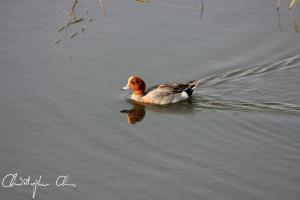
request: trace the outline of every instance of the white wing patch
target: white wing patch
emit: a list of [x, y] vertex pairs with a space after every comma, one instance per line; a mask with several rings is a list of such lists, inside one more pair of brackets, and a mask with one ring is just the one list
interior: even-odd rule
[[186, 99], [189, 98], [188, 94], [184, 91], [180, 93], [175, 95], [174, 99], [173, 99], [172, 103], [175, 103]]
[[181, 96], [183, 99], [187, 99], [189, 97], [187, 93], [184, 91], [182, 93], [181, 91]]

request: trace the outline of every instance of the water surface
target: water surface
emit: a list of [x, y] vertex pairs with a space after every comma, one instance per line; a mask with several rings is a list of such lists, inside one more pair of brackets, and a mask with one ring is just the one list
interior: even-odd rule
[[[70, 174], [70, 181], [78, 187], [56, 187], [52, 185], [38, 190], [35, 198], [42, 199], [198, 199], [235, 199], [298, 200], [300, 196], [300, 134], [300, 39], [295, 26], [300, 14], [300, 5], [296, 6], [293, 19], [288, 10], [288, 2], [282, 2], [279, 12], [280, 20], [273, 0], [234, 1], [228, 0], [205, 1], [202, 19], [198, 8], [199, 0], [153, 0], [145, 4], [130, 0], [114, 1], [104, 1], [105, 17], [101, 15], [97, 1], [80, 1], [76, 7], [77, 17], [85, 17], [83, 21], [57, 33], [66, 21], [72, 2], [56, 0], [42, 1], [36, 0], [20, 1], [2, 0], [0, 10], [0, 125], [1, 129], [0, 152], [0, 177], [16, 172], [20, 175], [36, 177], [42, 175], [45, 182], [54, 183], [58, 175]], [[120, 90], [131, 74], [137, 74], [144, 78], [148, 86], [163, 82], [184, 81], [201, 78], [202, 83], [191, 100], [168, 106], [140, 106], [126, 100], [127, 94]], [[0, 187], [1, 199], [30, 199], [32, 194], [31, 187], [16, 187], [9, 189]], [[128, 124], [128, 114], [135, 119], [134, 124]]]

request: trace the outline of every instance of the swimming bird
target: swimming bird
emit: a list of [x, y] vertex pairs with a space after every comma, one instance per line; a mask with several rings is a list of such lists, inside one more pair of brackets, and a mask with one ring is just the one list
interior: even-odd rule
[[132, 93], [130, 97], [133, 100], [137, 102], [144, 103], [164, 105], [167, 104], [174, 103], [188, 99], [192, 96], [194, 90], [200, 82], [200, 80], [196, 80], [190, 81], [186, 83], [170, 83], [160, 84], [147, 89], [146, 90], [146, 85], [144, 81], [140, 77], [133, 75], [128, 78], [127, 86], [126, 84], [122, 89], [131, 89]]

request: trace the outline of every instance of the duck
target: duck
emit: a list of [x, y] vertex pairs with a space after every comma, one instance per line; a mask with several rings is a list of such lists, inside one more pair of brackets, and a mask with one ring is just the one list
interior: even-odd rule
[[184, 83], [169, 83], [159, 84], [151, 87], [147, 89], [146, 85], [144, 80], [138, 76], [133, 75], [128, 78], [127, 84], [121, 89], [126, 90], [132, 90], [132, 95], [131, 93], [130, 99], [136, 101], [134, 102], [149, 104], [165, 105], [167, 104], [176, 103], [187, 99], [191, 97], [195, 88], [198, 86], [201, 81], [199, 80], [194, 80]]

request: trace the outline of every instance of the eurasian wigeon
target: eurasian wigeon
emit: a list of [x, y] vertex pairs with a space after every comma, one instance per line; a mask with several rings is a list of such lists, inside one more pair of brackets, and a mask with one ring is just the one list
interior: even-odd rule
[[146, 85], [145, 83], [140, 77], [136, 76], [129, 76], [127, 85], [122, 88], [125, 89], [131, 89], [132, 91], [131, 99], [137, 102], [163, 105], [167, 104], [174, 103], [185, 100], [191, 97], [193, 93], [194, 90], [200, 82], [200, 80], [196, 80], [190, 81], [186, 83], [171, 83], [161, 84], [151, 87], [146, 90]]

